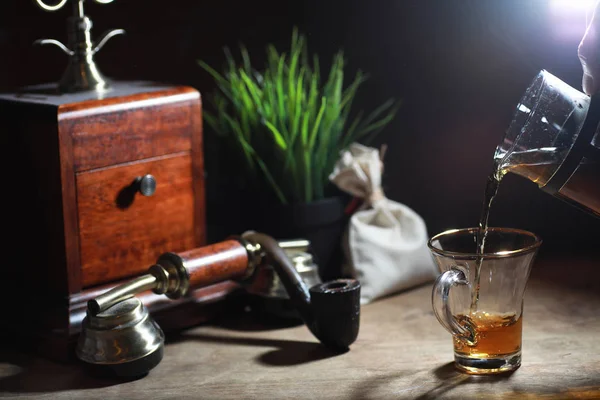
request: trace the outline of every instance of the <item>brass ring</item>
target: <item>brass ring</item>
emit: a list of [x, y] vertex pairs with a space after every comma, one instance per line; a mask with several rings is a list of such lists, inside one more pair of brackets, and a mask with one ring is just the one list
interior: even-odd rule
[[39, 6], [43, 9], [47, 11], [54, 11], [58, 10], [64, 6], [66, 4], [67, 0], [61, 0], [58, 4], [54, 5], [49, 5], [45, 4], [42, 0], [36, 0]]

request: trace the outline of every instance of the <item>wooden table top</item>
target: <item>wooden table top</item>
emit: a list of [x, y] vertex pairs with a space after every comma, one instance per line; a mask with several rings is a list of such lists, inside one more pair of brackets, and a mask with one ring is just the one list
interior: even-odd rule
[[89, 377], [80, 366], [58, 364], [8, 349], [0, 350], [0, 396], [57, 399], [163, 398], [230, 399], [463, 399], [475, 398], [496, 399], [600, 399], [600, 260], [596, 258], [574, 262], [563, 259], [537, 260], [525, 296], [522, 367], [510, 375], [499, 377], [475, 377], [457, 372], [453, 367], [451, 338], [433, 316], [430, 301], [431, 285], [425, 285], [362, 307], [360, 336], [347, 353], [335, 355], [322, 348], [304, 326], [268, 328], [249, 317], [225, 318], [218, 324], [197, 327], [186, 331], [166, 345], [163, 362], [145, 378], [125, 383]]

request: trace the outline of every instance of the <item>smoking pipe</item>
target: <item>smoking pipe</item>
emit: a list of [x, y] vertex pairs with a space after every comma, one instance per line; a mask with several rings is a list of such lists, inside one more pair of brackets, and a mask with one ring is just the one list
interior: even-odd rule
[[179, 253], [165, 253], [149, 268], [148, 273], [112, 289], [88, 302], [87, 308], [76, 350], [77, 357], [88, 364], [123, 377], [137, 377], [145, 375], [162, 360], [164, 349], [164, 333], [135, 294], [148, 290], [174, 299], [185, 295], [191, 290], [228, 280], [250, 282], [255, 271], [266, 257], [278, 275], [296, 309], [308, 328], [322, 344], [333, 350], [346, 350], [355, 340], [358, 334], [360, 311], [360, 283], [352, 279], [339, 279], [319, 284], [307, 289], [296, 269], [276, 240], [262, 233], [248, 232], [240, 236], [215, 244]]

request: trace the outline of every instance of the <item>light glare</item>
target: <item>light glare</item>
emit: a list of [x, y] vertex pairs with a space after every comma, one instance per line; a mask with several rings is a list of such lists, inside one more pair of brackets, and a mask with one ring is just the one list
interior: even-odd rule
[[563, 12], [571, 13], [584, 14], [589, 11], [591, 11], [595, 4], [595, 0], [551, 0], [551, 6], [554, 11], [560, 13], [565, 13]]
[[551, 24], [553, 33], [559, 40], [575, 41], [579, 41], [583, 36], [593, 12], [597, 0], [551, 0], [549, 4], [549, 15], [551, 19]]

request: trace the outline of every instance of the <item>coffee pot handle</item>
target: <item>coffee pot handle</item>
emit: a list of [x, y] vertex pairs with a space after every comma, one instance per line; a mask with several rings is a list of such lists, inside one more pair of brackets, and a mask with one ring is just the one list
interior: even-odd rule
[[455, 337], [463, 340], [470, 345], [474, 345], [476, 340], [475, 333], [475, 327], [469, 321], [459, 322], [452, 312], [449, 303], [449, 294], [452, 287], [460, 285], [468, 285], [468, 281], [463, 271], [453, 266], [451, 269], [441, 274], [435, 281], [432, 291], [432, 306], [437, 319], [443, 327]]

